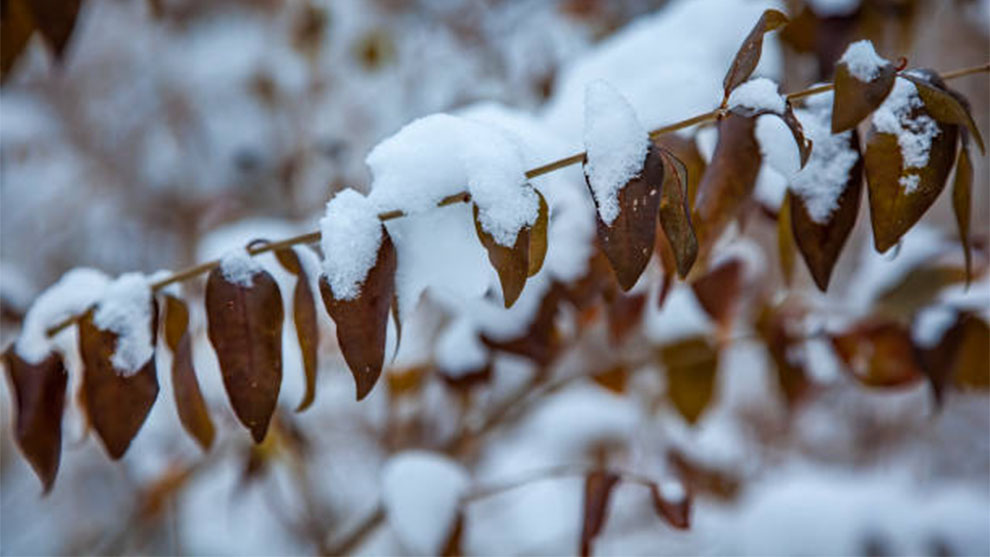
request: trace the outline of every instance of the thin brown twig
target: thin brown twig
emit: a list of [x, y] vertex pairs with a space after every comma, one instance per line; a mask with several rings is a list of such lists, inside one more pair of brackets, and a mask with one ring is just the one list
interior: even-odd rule
[[[220, 260], [212, 260], [182, 270], [151, 284], [151, 290], [155, 292], [168, 285], [186, 280], [210, 271], [219, 266]], [[653, 130], [648, 133], [654, 139], [663, 135], [716, 120], [723, 111], [717, 109], [712, 111], [685, 119]], [[300, 244], [307, 244], [319, 241], [321, 232], [316, 231], [247, 249], [250, 255], [256, 255]], [[529, 170], [525, 174], [528, 179], [548, 174], [557, 170], [583, 162], [586, 152], [581, 152]], [[990, 72], [990, 63], [946, 72], [941, 75], [944, 81], [979, 73]], [[787, 100], [795, 100], [832, 90], [833, 84], [824, 84], [786, 95]], [[470, 201], [469, 192], [460, 192], [446, 197], [439, 202], [437, 206], [445, 206]], [[52, 336], [60, 332], [78, 320], [81, 316], [75, 315], [68, 318], [48, 329], [47, 334]], [[380, 221], [387, 221], [407, 216], [402, 210], [391, 210], [377, 214]]]

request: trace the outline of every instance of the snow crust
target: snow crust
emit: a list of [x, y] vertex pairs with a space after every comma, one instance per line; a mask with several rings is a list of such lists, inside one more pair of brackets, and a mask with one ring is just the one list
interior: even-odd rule
[[406, 451], [391, 458], [385, 465], [382, 472], [382, 496], [389, 524], [404, 545], [417, 554], [434, 554], [438, 552], [456, 517], [460, 498], [467, 492], [470, 482], [468, 474], [461, 465], [442, 455], [424, 451]]
[[768, 110], [777, 114], [783, 114], [786, 108], [786, 100], [779, 92], [777, 83], [767, 78], [760, 77], [748, 81], [735, 88], [731, 93], [728, 100], [729, 108], [743, 107], [757, 111], [762, 110]]
[[116, 372], [126, 377], [138, 372], [154, 355], [154, 346], [152, 342], [152, 311], [152, 294], [148, 278], [140, 273], [126, 273], [117, 278], [107, 286], [94, 314], [93, 323], [102, 330], [110, 331], [118, 335], [111, 361]]
[[366, 197], [355, 190], [348, 188], [337, 193], [327, 204], [325, 214], [320, 221], [321, 243], [324, 257], [322, 267], [335, 298], [346, 300], [355, 299], [360, 293], [362, 284], [369, 271], [375, 264], [383, 236], [381, 223], [377, 216], [378, 212], [372, 202]]
[[512, 246], [520, 229], [534, 223], [538, 215], [539, 202], [535, 192], [527, 186], [522, 152], [515, 140], [498, 128], [449, 114], [435, 114], [414, 121], [376, 146], [365, 160], [373, 174], [372, 190], [369, 198], [382, 210], [400, 209], [409, 214], [427, 212], [444, 198], [467, 190], [479, 208], [479, 219], [484, 230], [492, 235], [500, 245]]
[[[935, 120], [926, 114], [920, 114], [911, 118], [911, 112], [915, 109], [923, 108], [924, 104], [917, 92], [915, 85], [906, 79], [896, 79], [895, 84], [887, 98], [873, 114], [872, 121], [876, 131], [895, 135], [899, 145], [904, 169], [923, 168], [928, 164], [932, 142], [940, 132]], [[914, 191], [918, 184], [918, 177], [904, 176], [900, 182], [907, 192]]]
[[600, 217], [605, 224], [611, 224], [619, 214], [618, 194], [629, 180], [639, 175], [643, 168], [650, 142], [648, 134], [638, 120], [634, 109], [621, 94], [604, 80], [596, 80], [588, 85], [586, 90], [584, 139], [587, 156], [585, 171], [597, 204]]
[[18, 355], [26, 361], [35, 364], [40, 363], [54, 347], [47, 335], [47, 329], [69, 317], [83, 312], [99, 300], [110, 281], [108, 277], [100, 271], [89, 268], [77, 268], [69, 271], [54, 284], [39, 295], [25, 317], [20, 335], [16, 342], [15, 349]]
[[227, 252], [220, 260], [220, 269], [225, 279], [233, 283], [243, 287], [251, 287], [253, 283], [253, 277], [257, 274], [263, 272], [263, 267], [244, 249], [234, 249]]
[[865, 82], [872, 82], [879, 74], [881, 69], [891, 62], [881, 57], [877, 54], [871, 41], [867, 40], [860, 40], [849, 45], [839, 62], [847, 64], [850, 74], [860, 81]]
[[801, 198], [811, 217], [815, 222], [825, 223], [838, 206], [838, 200], [844, 191], [851, 171], [858, 158], [858, 153], [852, 147], [852, 130], [832, 135], [831, 130], [831, 101], [832, 93], [828, 93], [818, 100], [820, 104], [811, 105], [808, 109], [795, 111], [795, 115], [801, 123], [806, 136], [813, 142], [812, 152], [806, 166], [793, 177], [790, 183], [791, 190]]

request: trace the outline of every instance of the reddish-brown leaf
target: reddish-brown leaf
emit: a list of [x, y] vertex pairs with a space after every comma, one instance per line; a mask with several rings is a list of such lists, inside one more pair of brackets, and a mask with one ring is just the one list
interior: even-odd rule
[[[958, 127], [954, 125], [938, 123], [939, 133], [932, 141], [928, 164], [923, 168], [905, 169], [897, 136], [871, 129], [868, 137], [865, 158], [865, 165], [875, 246], [878, 252], [883, 252], [893, 246], [923, 215], [942, 191], [954, 162]], [[909, 193], [900, 181], [910, 176], [918, 180], [917, 186]], [[916, 117], [924, 109], [918, 108], [911, 113], [911, 118]]]
[[718, 125], [719, 135], [717, 144], [710, 163], [698, 187], [698, 197], [692, 218], [699, 244], [699, 255], [705, 257], [711, 247], [724, 230], [751, 198], [762, 159], [759, 145], [755, 138], [755, 119], [731, 112], [727, 117], [721, 120]]
[[933, 72], [929, 70], [921, 70], [919, 74], [907, 72], [900, 75], [914, 84], [918, 93], [925, 105], [927, 112], [936, 120], [944, 123], [964, 126], [975, 139], [982, 154], [986, 153], [984, 142], [981, 134], [973, 119], [968, 106], [955, 94], [946, 88], [940, 78]]
[[868, 82], [861, 81], [851, 74], [846, 63], [841, 62], [836, 65], [834, 81], [834, 95], [831, 128], [833, 134], [838, 133], [855, 128], [858, 124], [882, 104], [894, 85], [896, 70], [893, 64], [889, 63], [879, 69], [875, 78]]
[[61, 357], [53, 352], [36, 365], [21, 358], [12, 346], [3, 353], [3, 359], [14, 397], [15, 438], [18, 446], [42, 483], [44, 493], [50, 491], [56, 477], [60, 462], [63, 418], [66, 386], [68, 376]]
[[543, 264], [547, 250], [547, 238], [549, 219], [549, 209], [546, 201], [544, 197], [539, 191], [534, 189], [539, 199], [539, 210], [537, 219], [531, 228], [529, 232], [528, 271], [527, 275], [530, 277], [538, 273]]
[[452, 526], [441, 551], [440, 555], [444, 557], [459, 557], [464, 555], [463, 544], [463, 535], [465, 519], [464, 512], [458, 512], [454, 522]]
[[[860, 155], [850, 172], [842, 194], [838, 197], [835, 208], [824, 223], [817, 222], [811, 216], [802, 198], [798, 195], [788, 194], [793, 234], [799, 250], [818, 288], [823, 291], [827, 290], [832, 271], [853, 228], [859, 211], [862, 187], [863, 161]], [[854, 129], [851, 140], [851, 148], [859, 152], [858, 136]]]
[[479, 239], [486, 250], [490, 262], [497, 272], [503, 292], [504, 305], [507, 309], [516, 301], [521, 293], [529, 274], [530, 262], [529, 250], [530, 246], [530, 227], [519, 229], [514, 245], [510, 247], [504, 246], [495, 241], [494, 237], [483, 229], [479, 219], [479, 208], [474, 204], [474, 219], [476, 231]]
[[767, 306], [761, 311], [756, 324], [757, 331], [764, 342], [775, 366], [777, 382], [789, 408], [796, 407], [803, 399], [812, 386], [805, 367], [805, 360], [801, 357], [796, 357], [792, 350], [802, 339], [798, 338], [787, 326], [787, 314]]
[[936, 345], [923, 351], [924, 368], [933, 390], [936, 402], [941, 403], [945, 389], [950, 386], [965, 389], [987, 390], [990, 386], [990, 342], [990, 329], [983, 319], [968, 313], [962, 313], [957, 316], [955, 323], [946, 331]]
[[718, 352], [704, 337], [693, 337], [662, 347], [660, 351], [660, 359], [666, 370], [668, 395], [678, 412], [691, 424], [696, 423], [713, 398], [718, 367]]
[[685, 170], [686, 186], [682, 181], [682, 191], [686, 193], [689, 208], [693, 208], [696, 197], [698, 186], [707, 166], [706, 160], [701, 154], [694, 137], [686, 137], [676, 134], [665, 134], [653, 140], [653, 142], [675, 157], [683, 166]]
[[597, 373], [591, 376], [592, 381], [604, 388], [610, 391], [621, 395], [626, 392], [629, 376], [628, 370], [625, 366], [620, 364], [606, 370], [600, 373]]
[[251, 277], [252, 285], [246, 286], [227, 280], [221, 268], [215, 268], [209, 275], [206, 288], [206, 306], [209, 338], [216, 351], [225, 388], [236, 416], [250, 432], [255, 442], [260, 443], [265, 437], [277, 400], [282, 378], [282, 331], [284, 315], [281, 295], [276, 282], [267, 271], [258, 271]]
[[757, 66], [762, 53], [763, 36], [769, 32], [784, 26], [789, 21], [786, 15], [777, 10], [769, 9], [763, 13], [758, 21], [744, 40], [723, 80], [724, 96], [726, 100], [734, 88], [748, 80], [750, 76]]
[[172, 372], [173, 390], [177, 412], [181, 423], [188, 434], [193, 437], [203, 450], [207, 450], [211, 447], [215, 433], [214, 426], [200, 388], [194, 367], [192, 351], [192, 339], [188, 333], [189, 313], [185, 302], [172, 295], [165, 295], [164, 335], [166, 343], [173, 353]]
[[657, 484], [650, 485], [651, 497], [655, 512], [671, 526], [677, 529], [683, 530], [690, 528], [691, 497], [687, 494], [678, 500], [669, 500], [663, 497]]
[[81, 0], [30, 0], [29, 5], [35, 22], [39, 31], [53, 49], [57, 58], [61, 58], [73, 32], [80, 7]]
[[924, 377], [919, 356], [912, 342], [910, 332], [902, 326], [893, 322], [884, 321], [861, 323], [845, 333], [832, 337], [832, 344], [839, 356], [853, 376], [865, 385], [880, 387], [895, 387], [910, 384]]
[[695, 281], [691, 285], [697, 299], [702, 307], [721, 328], [727, 328], [734, 317], [741, 292], [744, 267], [743, 261], [738, 258], [732, 258], [720, 264]]
[[646, 300], [646, 293], [630, 294], [617, 293], [608, 303], [608, 322], [610, 338], [614, 345], [619, 345], [631, 331], [635, 329], [641, 322]]
[[0, 63], [0, 79], [5, 79], [27, 44], [35, 28], [35, 24], [30, 11], [30, 2], [26, 0], [4, 0], [2, 4], [2, 15], [0, 15]]
[[360, 292], [353, 300], [336, 299], [325, 276], [320, 277], [320, 290], [327, 311], [336, 324], [337, 339], [345, 360], [355, 379], [357, 400], [362, 400], [371, 390], [380, 376], [384, 361], [387, 326], [395, 290], [396, 253], [390, 237], [383, 225], [381, 243], [379, 247], [375, 264], [369, 271], [360, 288]]
[[[135, 373], [128, 376], [121, 375], [114, 367], [111, 361], [117, 342], [117, 334], [99, 329], [93, 322], [93, 310], [84, 315], [79, 322], [79, 344], [83, 367], [82, 389], [89, 421], [100, 438], [112, 460], [121, 458], [140, 429], [157, 397], [159, 389], [154, 355]], [[157, 331], [157, 304], [153, 304], [151, 327], [153, 340]]]
[[612, 492], [619, 480], [619, 476], [611, 472], [600, 470], [596, 470], [587, 474], [584, 487], [583, 512], [583, 522], [580, 543], [580, 555], [587, 556], [591, 554], [591, 545], [594, 538], [598, 536], [604, 526], [608, 508], [608, 503]]
[[298, 340], [300, 347], [305, 378], [305, 391], [302, 399], [296, 409], [299, 413], [310, 406], [315, 398], [318, 359], [318, 350], [319, 334], [314, 295], [310, 286], [310, 280], [294, 248], [284, 248], [275, 251], [277, 258], [281, 265], [289, 272], [296, 275], [296, 283], [293, 296], [293, 314]]
[[676, 262], [677, 274], [683, 279], [691, 269], [697, 257], [698, 245], [691, 219], [687, 194], [688, 186], [688, 170], [685, 164], [671, 153], [658, 149], [664, 161], [666, 171], [660, 197], [659, 217], [664, 240], [669, 246]]
[[493, 349], [526, 357], [541, 366], [546, 366], [550, 364], [560, 351], [561, 345], [555, 322], [555, 318], [563, 296], [563, 289], [555, 284], [545, 295], [530, 325], [524, 333], [518, 337], [505, 339], [482, 335], [482, 342], [487, 346]]
[[969, 234], [970, 234], [971, 197], [973, 175], [973, 168], [968, 153], [968, 149], [964, 143], [959, 150], [958, 159], [956, 163], [952, 194], [953, 208], [964, 256], [967, 283], [972, 279], [972, 258]]
[[619, 213], [611, 224], [606, 224], [596, 210], [598, 241], [609, 262], [622, 289], [629, 290], [636, 282], [648, 263], [653, 252], [661, 190], [664, 178], [664, 166], [658, 148], [650, 144], [642, 172], [629, 181], [618, 193]]

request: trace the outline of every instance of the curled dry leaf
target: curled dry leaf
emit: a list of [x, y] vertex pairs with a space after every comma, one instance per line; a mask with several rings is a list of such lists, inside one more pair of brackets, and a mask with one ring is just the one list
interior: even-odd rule
[[596, 210], [597, 232], [598, 240], [622, 289], [627, 291], [633, 287], [648, 263], [653, 252], [661, 190], [664, 178], [664, 167], [659, 148], [650, 143], [642, 172], [622, 187], [618, 194], [619, 214], [610, 225], [606, 224]]
[[699, 254], [704, 257], [717, 239], [737, 214], [750, 200], [762, 160], [760, 149], [755, 137], [755, 119], [732, 112], [718, 123], [718, 141], [710, 163], [698, 187], [698, 197], [692, 218], [699, 244]]
[[538, 216], [529, 233], [528, 276], [531, 277], [537, 274], [543, 266], [547, 250], [547, 237], [549, 221], [549, 210], [548, 205], [543, 195], [539, 191], [534, 189], [539, 199], [539, 207]]
[[[93, 322], [93, 311], [89, 310], [79, 321], [79, 344], [83, 367], [82, 389], [88, 418], [112, 459], [121, 458], [140, 429], [157, 397], [159, 388], [154, 355], [136, 373], [124, 376], [115, 369], [111, 360], [115, 350], [118, 337], [114, 332], [99, 329]], [[150, 324], [154, 346], [157, 329], [157, 304], [152, 302], [154, 307]]]
[[859, 211], [863, 177], [863, 160], [859, 148], [858, 134], [853, 130], [850, 145], [857, 153], [857, 159], [849, 173], [845, 186], [836, 201], [836, 207], [823, 222], [815, 221], [801, 196], [788, 194], [789, 201], [784, 201], [789, 205], [793, 236], [800, 252], [818, 288], [823, 292], [827, 290], [832, 271], [853, 228]]
[[211, 447], [215, 434], [215, 429], [197, 379], [192, 352], [192, 339], [188, 333], [189, 313], [186, 303], [175, 296], [165, 295], [164, 336], [166, 344], [173, 353], [172, 370], [172, 380], [175, 403], [181, 424], [188, 434], [193, 437], [203, 450], [207, 450]]
[[959, 150], [958, 157], [955, 167], [955, 174], [952, 193], [952, 204], [961, 244], [963, 248], [967, 283], [972, 279], [972, 258], [970, 240], [971, 190], [972, 190], [973, 172], [972, 164], [970, 160], [967, 147], [964, 142]]
[[345, 360], [355, 380], [357, 401], [363, 399], [372, 389], [380, 376], [383, 365], [388, 320], [395, 293], [395, 276], [397, 261], [395, 249], [388, 232], [382, 227], [382, 238], [374, 266], [370, 269], [361, 286], [359, 295], [349, 300], [335, 298], [326, 277], [321, 275], [319, 284], [322, 298], [327, 311], [336, 324], [337, 339]]
[[583, 511], [583, 518], [580, 545], [580, 553], [584, 556], [591, 555], [591, 543], [599, 534], [603, 528], [605, 523], [609, 500], [612, 492], [619, 480], [619, 476], [611, 472], [600, 470], [595, 470], [586, 475], [584, 488]]
[[482, 244], [485, 248], [490, 262], [498, 274], [503, 294], [504, 305], [507, 309], [512, 306], [521, 293], [529, 274], [530, 268], [530, 227], [525, 227], [519, 230], [514, 245], [510, 247], [504, 246], [495, 241], [494, 237], [483, 229], [479, 219], [479, 208], [474, 204], [473, 209], [476, 232]]
[[682, 530], [688, 529], [690, 525], [691, 499], [689, 494], [685, 493], [683, 497], [673, 500], [664, 497], [658, 485], [654, 483], [650, 486], [651, 498], [655, 512], [671, 526], [677, 529]]
[[62, 432], [62, 424], [68, 375], [61, 357], [54, 351], [36, 365], [21, 358], [12, 345], [3, 353], [3, 360], [14, 396], [15, 412], [15, 439], [19, 448], [32, 467], [41, 482], [46, 494], [53, 486], [60, 463]]
[[778, 10], [768, 9], [761, 16], [745, 39], [737, 52], [733, 61], [723, 80], [724, 98], [728, 98], [733, 89], [748, 80], [758, 64], [762, 53], [763, 38], [766, 33], [782, 27], [789, 22], [787, 16]]
[[691, 219], [687, 193], [688, 189], [688, 170], [685, 164], [674, 155], [660, 148], [659, 151], [665, 164], [666, 171], [661, 191], [659, 209], [659, 217], [665, 243], [668, 243], [676, 263], [677, 275], [683, 279], [691, 269], [697, 257], [698, 245]]
[[917, 70], [900, 74], [900, 77], [907, 79], [913, 83], [929, 114], [939, 122], [964, 126], [975, 139], [982, 154], [986, 153], [984, 141], [980, 132], [964, 99], [953, 91], [947, 89], [936, 73], [930, 70]]
[[227, 280], [221, 268], [215, 268], [208, 277], [205, 296], [209, 338], [216, 351], [225, 388], [236, 416], [250, 432], [255, 442], [260, 443], [265, 437], [277, 400], [282, 378], [282, 330], [284, 317], [281, 294], [275, 281], [267, 271], [260, 270], [252, 275], [250, 287]]
[[305, 376], [305, 389], [303, 397], [296, 409], [299, 413], [310, 406], [315, 398], [318, 358], [319, 329], [317, 319], [315, 298], [310, 285], [310, 280], [294, 248], [284, 248], [275, 251], [276, 258], [285, 269], [296, 276], [296, 282], [293, 295], [293, 316], [302, 358], [303, 368]]
[[668, 394], [678, 412], [691, 424], [696, 423], [713, 398], [718, 367], [718, 352], [705, 337], [693, 337], [664, 346], [660, 351], [660, 360], [666, 369]]
[[678, 134], [666, 134], [653, 139], [654, 143], [659, 146], [667, 153], [672, 155], [685, 168], [684, 177], [686, 181], [686, 186], [682, 181], [682, 191], [686, 192], [689, 209], [693, 207], [701, 178], [705, 171], [707, 164], [698, 147], [695, 137], [685, 137]]
[[840, 133], [854, 128], [882, 104], [893, 87], [896, 75], [896, 69], [892, 63], [888, 63], [878, 69], [874, 78], [866, 83], [851, 74], [848, 65], [844, 62], [839, 62], [836, 67], [834, 81], [834, 96], [831, 125], [832, 133]]
[[[955, 159], [958, 127], [951, 124], [937, 123], [939, 133], [932, 139], [928, 162], [923, 168], [905, 168], [897, 136], [871, 128], [868, 138], [865, 156], [865, 163], [875, 247], [878, 252], [884, 252], [897, 243], [901, 237], [917, 222], [934, 202], [943, 189]], [[915, 118], [923, 113], [924, 108], [914, 108], [910, 117]], [[907, 188], [903, 183], [917, 182], [912, 188]]]
[[895, 387], [910, 384], [923, 377], [919, 355], [913, 344], [910, 333], [906, 328], [894, 322], [862, 322], [843, 334], [833, 336], [831, 340], [837, 354], [855, 378], [867, 386], [884, 387]]

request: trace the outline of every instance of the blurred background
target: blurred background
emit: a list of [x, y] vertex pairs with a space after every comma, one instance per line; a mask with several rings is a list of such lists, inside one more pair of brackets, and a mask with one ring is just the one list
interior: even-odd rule
[[[783, 34], [768, 35], [762, 71], [791, 92], [831, 77], [832, 65], [850, 41], [870, 37], [884, 57], [907, 57], [911, 66], [948, 70], [986, 63], [990, 54], [990, 2], [978, 0], [833, 0], [766, 2], [691, 0], [83, 0], [68, 45], [58, 58], [36, 35], [4, 76], [0, 99], [0, 343], [10, 344], [33, 297], [71, 267], [89, 266], [111, 273], [183, 268], [258, 236], [276, 239], [315, 229], [326, 200], [344, 186], [366, 191], [370, 180], [363, 158], [374, 145], [416, 117], [495, 102], [538, 119], [570, 146], [583, 114], [572, 109], [585, 81], [598, 72], [626, 72], [630, 84], [664, 60], [706, 60], [696, 71], [719, 81], [732, 54], [764, 6], [778, 7], [800, 21]], [[603, 554], [715, 554], [832, 553], [961, 555], [990, 553], [990, 404], [985, 391], [958, 394], [936, 410], [924, 385], [883, 393], [863, 389], [840, 373], [833, 354], [821, 354], [812, 373], [822, 392], [794, 413], [769, 379], [772, 364], [762, 347], [739, 342], [722, 353], [716, 399], [694, 425], [642, 393], [665, 393], [664, 381], [639, 378], [617, 391], [583, 379], [544, 392], [465, 454], [478, 480], [512, 478], [539, 465], [606, 460], [673, 473], [680, 468], [670, 454], [686, 455], [710, 489], [696, 498], [692, 530], [677, 532], [650, 515], [645, 494], [620, 486], [597, 550]], [[399, 358], [375, 397], [358, 405], [333, 340], [324, 340], [317, 403], [304, 414], [291, 413], [302, 385], [297, 362], [287, 363], [283, 410], [267, 443], [253, 448], [229, 414], [216, 369], [206, 362], [198, 371], [217, 423], [220, 440], [205, 457], [179, 427], [166, 387], [125, 460], [110, 463], [74, 408], [70, 408], [59, 480], [46, 498], [13, 443], [9, 389], [4, 383], [0, 464], [0, 553], [9, 554], [306, 554], [340, 551], [382, 555], [418, 552], [380, 523], [354, 540], [352, 535], [378, 507], [379, 467], [396, 450], [443, 446], [466, 415], [452, 409], [508, 393], [533, 363], [510, 357], [497, 358], [492, 392], [463, 394], [435, 375], [432, 351], [443, 318], [425, 309], [413, 318], [423, 338]], [[465, 548], [471, 554], [574, 554], [580, 526], [580, 477], [535, 483], [472, 506]], [[845, 258], [836, 270], [838, 288], [857, 289], [856, 271], [871, 261], [884, 267], [888, 286], [944, 251], [955, 233], [950, 196], [943, 195], [925, 218], [910, 264], [867, 254], [871, 240], [865, 206], [847, 251], [865, 255]], [[719, 99], [659, 78], [630, 98], [649, 127], [692, 116]], [[974, 242], [986, 252], [990, 208], [987, 158], [976, 156], [973, 201]], [[951, 83], [969, 99], [983, 135], [990, 135], [988, 79], [982, 74]], [[555, 364], [562, 377], [588, 375], [588, 352], [617, 350], [592, 335]], [[985, 313], [990, 303], [990, 284], [984, 275], [968, 290], [944, 294]], [[775, 213], [783, 188], [764, 178], [757, 198]], [[690, 43], [662, 34], [681, 24], [699, 33]], [[594, 65], [618, 59], [629, 65], [602, 70]], [[324, 339], [332, 339], [332, 324], [323, 320]], [[638, 47], [621, 47], [635, 34]]]

